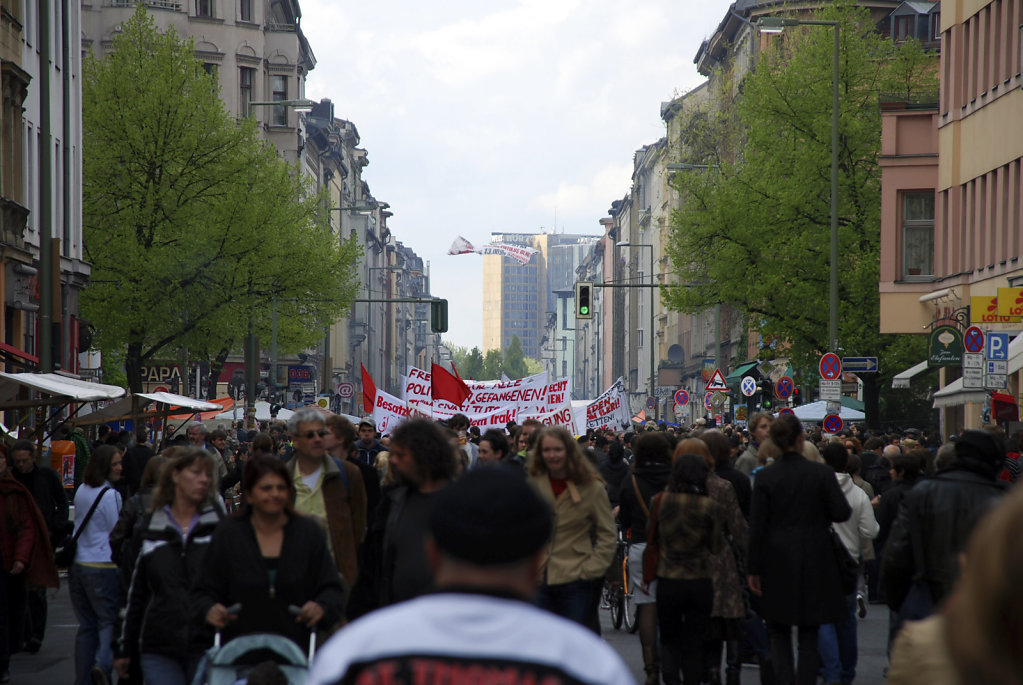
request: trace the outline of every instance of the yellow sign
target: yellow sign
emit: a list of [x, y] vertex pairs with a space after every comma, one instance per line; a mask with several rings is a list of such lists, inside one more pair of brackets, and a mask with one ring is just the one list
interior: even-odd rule
[[997, 295], [998, 309], [997, 313], [1002, 316], [1018, 317], [1023, 317], [1023, 288], [998, 288]]
[[999, 314], [998, 297], [984, 296], [971, 296], [970, 319], [971, 324], [976, 325], [1000, 323], [1015, 323], [1023, 321], [1023, 316], [1005, 316]]
[[322, 397], [317, 399], [317, 403], [320, 407], [325, 409], [329, 407], [329, 402], [328, 398], [327, 398]]

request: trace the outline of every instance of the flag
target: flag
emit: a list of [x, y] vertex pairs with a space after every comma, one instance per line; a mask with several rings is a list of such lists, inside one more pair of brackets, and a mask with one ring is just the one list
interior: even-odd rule
[[468, 241], [459, 235], [452, 244], [448, 253], [450, 255], [469, 254], [477, 252], [476, 248]]
[[373, 414], [376, 397], [376, 388], [371, 376], [363, 364], [361, 365], [362, 383], [362, 393], [364, 408], [364, 413], [369, 415]]
[[431, 394], [433, 400], [442, 399], [460, 407], [471, 394], [471, 391], [465, 383], [457, 374], [457, 369], [455, 375], [433, 362], [431, 372]]

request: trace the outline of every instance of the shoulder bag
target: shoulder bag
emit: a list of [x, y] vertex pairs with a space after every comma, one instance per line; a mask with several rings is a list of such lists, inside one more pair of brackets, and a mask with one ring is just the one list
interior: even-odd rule
[[59, 568], [68, 568], [74, 563], [77, 547], [77, 540], [93, 515], [101, 500], [110, 487], [109, 486], [102, 489], [90, 508], [81, 525], [71, 538], [67, 539], [62, 546], [55, 550], [54, 556], [56, 564]]
[[657, 569], [659, 561], [658, 515], [662, 499], [661, 494], [657, 494], [652, 501], [650, 509], [651, 513], [650, 525], [648, 531], [646, 546], [643, 552], [642, 565], [642, 580], [645, 585], [649, 585], [657, 576]]
[[843, 595], [848, 595], [856, 591], [860, 566], [859, 562], [851, 556], [834, 527], [829, 525], [829, 536], [833, 553], [839, 572]]

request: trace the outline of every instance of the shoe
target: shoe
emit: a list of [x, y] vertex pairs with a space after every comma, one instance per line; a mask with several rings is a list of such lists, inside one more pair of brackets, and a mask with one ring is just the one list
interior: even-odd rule
[[25, 643], [24, 650], [27, 653], [31, 654], [35, 654], [39, 652], [41, 648], [42, 641], [36, 638], [32, 638]]
[[857, 608], [857, 613], [859, 618], [865, 618], [867, 614], [867, 607], [866, 603], [862, 594], [857, 594], [856, 598]]
[[110, 681], [105, 671], [100, 666], [93, 666], [90, 672], [90, 675], [93, 685], [110, 685]]

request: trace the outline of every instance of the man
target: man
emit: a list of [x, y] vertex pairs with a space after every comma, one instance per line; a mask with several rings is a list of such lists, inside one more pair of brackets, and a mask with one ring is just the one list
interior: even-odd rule
[[325, 439], [325, 447], [328, 454], [336, 460], [355, 466], [361, 476], [366, 496], [366, 522], [370, 520], [374, 514], [379, 503], [381, 495], [380, 478], [376, 468], [359, 461], [356, 457], [353, 447], [356, 441], [356, 430], [350, 421], [341, 416], [335, 415], [329, 415], [326, 419], [326, 427], [329, 432]]
[[[60, 540], [68, 534], [68, 522], [69, 507], [67, 497], [60, 478], [51, 468], [36, 464], [34, 445], [27, 440], [18, 440], [11, 446], [11, 461], [14, 467], [13, 475], [32, 496], [41, 514], [47, 533], [43, 543], [49, 545], [52, 550]], [[25, 641], [25, 652], [38, 653], [44, 638], [47, 615], [47, 603], [45, 589], [32, 587], [27, 590], [27, 607]]]
[[735, 463], [734, 468], [750, 478], [754, 469], [759, 466], [757, 454], [761, 444], [768, 439], [770, 427], [773, 417], [770, 412], [755, 412], [749, 420], [750, 434], [750, 443], [746, 450], [739, 456]]
[[470, 421], [466, 415], [459, 413], [455, 413], [448, 421], [448, 425], [457, 435], [460, 449], [464, 452], [467, 458], [468, 468], [474, 468], [478, 457], [478, 446], [467, 439], [468, 434], [467, 432], [470, 427]]
[[[902, 612], [901, 620], [926, 618], [949, 596], [959, 572], [959, 556], [977, 520], [994, 506], [1006, 490], [998, 479], [1005, 457], [1005, 446], [998, 437], [986, 431], [966, 430], [955, 443], [956, 457], [948, 467], [934, 476], [921, 481], [905, 494], [883, 552], [881, 571], [881, 583], [889, 606], [896, 612]], [[912, 606], [903, 606], [913, 589]]]
[[310, 685], [331, 685], [360, 682], [501, 682], [621, 684], [634, 682], [630, 672], [613, 649], [586, 629], [533, 606], [531, 601], [540, 580], [545, 547], [552, 525], [552, 511], [523, 479], [512, 477], [500, 466], [476, 469], [435, 495], [435, 505], [428, 519], [426, 554], [439, 591], [380, 611], [340, 631], [319, 652], [308, 675]]
[[149, 460], [156, 453], [148, 444], [148, 432], [145, 426], [139, 426], [136, 432], [134, 445], [127, 449], [123, 461], [122, 479], [126, 482], [126, 493], [129, 497], [139, 490], [141, 477]]
[[534, 446], [535, 437], [544, 425], [538, 419], [530, 418], [523, 421], [520, 435], [525, 435], [525, 442], [527, 446], [525, 451], [519, 453], [523, 458], [524, 462], [528, 462], [528, 452], [532, 450]]
[[375, 462], [378, 454], [386, 449], [382, 443], [377, 439], [376, 434], [375, 422], [371, 416], [365, 416], [359, 421], [358, 428], [359, 441], [355, 444], [357, 456], [360, 461], [369, 466], [375, 468]]
[[515, 464], [521, 471], [522, 467], [521, 462], [512, 462], [510, 458], [518, 455], [509, 455], [509, 445], [502, 430], [490, 429], [480, 437], [478, 457], [476, 466], [489, 465], [495, 465], [507, 461]]
[[326, 534], [329, 549], [339, 571], [350, 587], [354, 584], [358, 570], [357, 548], [364, 536], [366, 520], [366, 495], [359, 469], [345, 462], [337, 461], [327, 455], [324, 439], [329, 435], [323, 415], [314, 407], [306, 407], [295, 412], [287, 423], [295, 450], [295, 456], [286, 464], [292, 473], [296, 496], [294, 507], [297, 512], [312, 517], [320, 523]]

